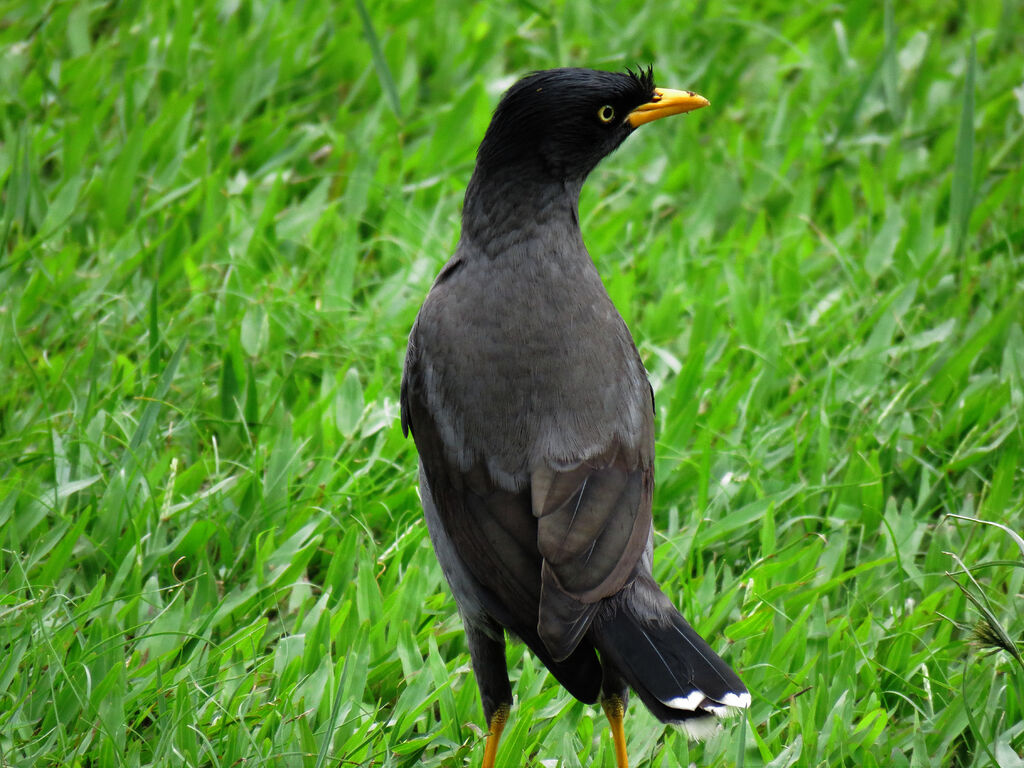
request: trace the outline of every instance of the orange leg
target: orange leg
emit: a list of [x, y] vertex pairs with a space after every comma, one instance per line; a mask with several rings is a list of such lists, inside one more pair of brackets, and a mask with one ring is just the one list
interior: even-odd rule
[[602, 697], [601, 705], [609, 722], [614, 744], [617, 768], [628, 768], [628, 758], [626, 748], [626, 742], [624, 730], [624, 702], [618, 695]]
[[482, 763], [482, 768], [494, 768], [495, 760], [500, 739], [509, 715], [510, 709], [507, 704], [501, 704], [491, 717], [484, 755]]

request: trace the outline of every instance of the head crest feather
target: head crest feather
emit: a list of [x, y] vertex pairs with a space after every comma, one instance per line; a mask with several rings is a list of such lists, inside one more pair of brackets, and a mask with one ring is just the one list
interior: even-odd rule
[[629, 76], [643, 89], [648, 92], [653, 92], [654, 88], [654, 84], [653, 65], [649, 65], [646, 69], [639, 65], [635, 71], [627, 66], [626, 71]]

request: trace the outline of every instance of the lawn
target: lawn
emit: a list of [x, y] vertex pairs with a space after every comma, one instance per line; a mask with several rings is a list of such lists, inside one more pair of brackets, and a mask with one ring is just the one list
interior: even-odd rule
[[[190, 2], [2, 2], [0, 14], [0, 766], [460, 766], [479, 763], [483, 748], [481, 708], [456, 610], [431, 550], [417, 501], [415, 448], [398, 426], [398, 388], [407, 332], [431, 281], [457, 242], [461, 201], [479, 141], [502, 89], [530, 70], [571, 64], [610, 69], [653, 63], [659, 85], [700, 91], [712, 107], [644, 127], [593, 173], [580, 202], [584, 238], [647, 364], [657, 396], [656, 575], [673, 600], [741, 675], [754, 695], [751, 711], [703, 744], [691, 743], [632, 703], [625, 723], [634, 766], [1024, 766], [1024, 541], [1024, 344], [1024, 30], [1019, 2], [826, 4], [705, 2], [660, 6], [577, 2], [269, 2], [194, 0]], [[574, 702], [520, 646], [509, 647], [516, 705], [499, 754], [498, 766], [614, 766], [610, 740], [600, 711]]]

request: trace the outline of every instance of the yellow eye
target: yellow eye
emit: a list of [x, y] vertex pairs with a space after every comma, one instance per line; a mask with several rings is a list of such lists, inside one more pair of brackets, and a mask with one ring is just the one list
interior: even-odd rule
[[613, 119], [615, 115], [615, 111], [613, 107], [609, 105], [603, 105], [598, 111], [598, 118], [604, 123], [610, 123]]

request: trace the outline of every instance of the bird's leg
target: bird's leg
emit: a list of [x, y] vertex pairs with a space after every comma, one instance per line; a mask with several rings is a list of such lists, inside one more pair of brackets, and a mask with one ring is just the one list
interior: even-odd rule
[[615, 668], [609, 663], [604, 663], [602, 669], [601, 705], [608, 720], [614, 744], [617, 768], [628, 768], [628, 759], [624, 727], [624, 716], [628, 700], [628, 688]]
[[480, 694], [488, 730], [482, 768], [493, 768], [501, 735], [507, 721], [513, 701], [511, 687], [508, 679], [504, 637], [502, 628], [485, 617], [477, 616], [473, 617], [463, 614], [463, 620], [473, 668]]
[[488, 732], [482, 764], [482, 768], [493, 768], [501, 735], [503, 731], [509, 715], [510, 709], [509, 705], [502, 703], [489, 718], [488, 727]]
[[602, 696], [601, 701], [602, 707], [609, 722], [614, 744], [617, 768], [628, 768], [628, 760], [624, 728], [624, 721], [625, 703], [622, 697], [617, 694], [613, 694], [609, 696]]

